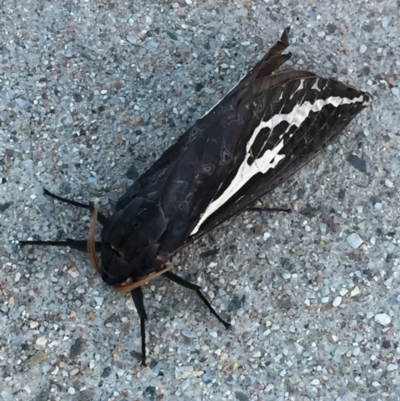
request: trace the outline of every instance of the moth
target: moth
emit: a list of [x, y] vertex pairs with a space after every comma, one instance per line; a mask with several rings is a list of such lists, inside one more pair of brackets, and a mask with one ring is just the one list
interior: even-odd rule
[[[89, 240], [41, 241], [24, 241], [20, 244], [66, 246], [87, 252], [105, 282], [122, 291], [130, 291], [140, 318], [142, 357], [142, 365], [146, 362], [145, 322], [147, 318], [143, 300], [142, 285], [156, 277], [161, 276], [195, 291], [208, 308], [227, 329], [230, 325], [218, 315], [201, 291], [200, 287], [174, 274], [165, 263], [180, 249], [228, 219], [251, 207], [255, 202], [278, 186], [332, 143], [356, 115], [371, 103], [371, 95], [329, 78], [323, 78], [307, 71], [293, 71], [279, 72], [278, 70], [292, 55], [282, 53], [289, 45], [287, 27], [277, 43], [225, 97], [190, 128], [145, 172], [137, 180], [117, 202], [114, 213], [108, 217], [98, 212], [98, 207], [69, 200], [52, 194], [45, 190], [45, 194], [64, 202], [91, 210], [94, 214]], [[101, 241], [93, 240], [96, 220], [102, 224]], [[101, 252], [101, 264], [95, 255]]]

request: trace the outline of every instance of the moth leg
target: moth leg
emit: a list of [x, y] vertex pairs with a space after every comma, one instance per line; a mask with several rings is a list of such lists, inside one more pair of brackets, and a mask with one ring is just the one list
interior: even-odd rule
[[[40, 240], [24, 241], [20, 241], [19, 243], [21, 247], [28, 245], [54, 246], [67, 247], [67, 246], [78, 251], [87, 252], [87, 240], [75, 240], [68, 238], [64, 241], [46, 241]], [[95, 242], [96, 248], [96, 252], [100, 252], [102, 243], [98, 241]]]
[[[65, 203], [78, 207], [86, 209], [92, 212], [93, 212], [94, 208], [93, 204], [91, 203], [86, 204], [72, 200], [67, 199], [54, 194], [44, 188], [43, 190], [44, 194], [45, 195], [58, 200]], [[98, 212], [98, 216], [97, 218], [100, 223], [100, 224], [104, 225], [104, 224], [107, 219], [102, 213]]]
[[214, 316], [224, 325], [227, 330], [231, 325], [220, 317], [220, 316], [215, 310], [210, 303], [205, 297], [201, 291], [201, 287], [197, 285], [185, 280], [177, 275], [169, 271], [163, 274], [163, 277], [164, 276], [170, 280], [186, 288], [196, 291], [197, 294], [202, 301], [207, 307]]
[[246, 211], [250, 211], [269, 212], [280, 212], [291, 213], [292, 211], [291, 209], [285, 208], [271, 208], [253, 207], [249, 207], [251, 208], [247, 208]]
[[141, 361], [142, 366], [146, 366], [146, 343], [145, 322], [147, 319], [147, 315], [145, 310], [143, 298], [143, 292], [141, 286], [131, 291], [132, 298], [134, 302], [136, 308], [140, 319], [141, 341], [142, 353], [142, 363]]

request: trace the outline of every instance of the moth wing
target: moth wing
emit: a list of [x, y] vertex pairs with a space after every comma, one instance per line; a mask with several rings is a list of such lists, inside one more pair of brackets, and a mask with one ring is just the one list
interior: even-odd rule
[[[152, 166], [140, 176], [137, 180], [118, 201], [116, 207], [116, 211], [123, 209], [139, 194], [144, 192], [149, 193], [155, 193], [159, 192], [160, 184], [169, 174], [176, 164], [176, 162], [185, 152], [196, 137], [202, 134], [206, 135], [204, 127], [211, 127], [220, 116], [211, 113], [225, 103], [231, 102], [232, 97], [239, 102], [240, 100], [239, 94], [243, 95], [247, 94], [248, 99], [254, 96], [247, 88], [253, 91], [255, 88], [253, 84], [255, 80], [261, 77], [265, 78], [269, 76], [292, 56], [289, 54], [281, 54], [289, 45], [288, 39], [289, 27], [284, 30], [280, 39], [251, 70], [246, 76], [237, 83], [227, 95], [180, 137], [174, 144], [170, 146]], [[264, 86], [273, 84], [275, 81], [264, 80]], [[302, 73], [293, 71], [292, 74], [297, 75]], [[260, 85], [259, 90], [264, 90]]]
[[[268, 87], [252, 102], [255, 114], [262, 116], [254, 129], [254, 124], [243, 124], [243, 132], [241, 137], [248, 142], [240, 144], [240, 149], [246, 149], [246, 154], [237, 158], [236, 165], [227, 177], [192, 233], [193, 237], [197, 238], [219, 224], [250, 206], [257, 200], [275, 188], [318, 155], [328, 145], [333, 142], [356, 115], [369, 104], [371, 97], [366, 93], [358, 90], [332, 79], [325, 79], [311, 74], [293, 78], [293, 71], [269, 77]], [[245, 176], [245, 169], [258, 164], [259, 171], [249, 178]]]

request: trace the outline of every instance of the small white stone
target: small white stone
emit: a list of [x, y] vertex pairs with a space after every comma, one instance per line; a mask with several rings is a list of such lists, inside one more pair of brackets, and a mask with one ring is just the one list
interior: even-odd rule
[[219, 66], [223, 69], [228, 69], [229, 66], [225, 63], [223, 63]]
[[376, 210], [381, 210], [383, 206], [382, 203], [378, 202], [374, 204], [374, 206]]
[[382, 28], [387, 28], [389, 25], [391, 18], [391, 16], [384, 16], [382, 19], [382, 24], [381, 22]]
[[391, 91], [393, 95], [398, 96], [399, 96], [400, 92], [399, 88], [398, 87], [394, 87], [390, 89], [392, 90]]
[[387, 369], [390, 372], [398, 369], [398, 365], [396, 364], [388, 364]]
[[136, 308], [133, 300], [132, 297], [128, 297], [130, 298], [127, 298], [126, 303], [126, 307], [130, 310], [136, 310]]
[[71, 387], [68, 388], [68, 393], [72, 395], [74, 395], [76, 391], [75, 388]]
[[360, 348], [358, 347], [354, 347], [352, 350], [352, 355], [355, 356], [359, 355], [360, 351]]
[[316, 386], [320, 384], [320, 383], [319, 379], [315, 379], [311, 381], [311, 385]]
[[329, 302], [329, 297], [322, 297], [321, 300], [322, 304], [323, 302], [324, 304]]
[[19, 282], [21, 278], [21, 275], [18, 271], [15, 276], [15, 283]]
[[71, 277], [76, 278], [79, 276], [79, 271], [75, 268], [77, 267], [73, 267], [68, 270], [68, 273]]
[[44, 337], [38, 337], [38, 339], [36, 341], [36, 345], [40, 347], [45, 347], [46, 343], [47, 343], [47, 339]]
[[389, 179], [385, 179], [385, 186], [389, 188], [393, 188], [394, 185], [393, 184]]
[[388, 326], [386, 325], [390, 324], [391, 320], [390, 316], [385, 313], [376, 314], [374, 319], [375, 321], [383, 326]]
[[361, 54], [365, 53], [367, 49], [368, 48], [364, 45], [361, 45], [359, 50]]
[[349, 235], [346, 240], [349, 245], [354, 249], [358, 249], [363, 242], [363, 241], [360, 236], [356, 233], [353, 233]]
[[270, 233], [266, 232], [263, 234], [263, 240], [265, 241], [271, 237]]
[[102, 297], [95, 297], [95, 300], [98, 306], [102, 306], [103, 302], [104, 302], [104, 298]]
[[192, 3], [193, 5], [192, 0], [185, 0], [185, 3], [188, 5], [192, 5]]
[[350, 294], [351, 297], [354, 297], [360, 294], [361, 292], [359, 287], [357, 286], [355, 287], [354, 287]]
[[337, 298], [336, 296], [332, 303], [333, 306], [336, 307], [340, 305], [342, 300], [342, 297], [341, 296], [337, 296]]

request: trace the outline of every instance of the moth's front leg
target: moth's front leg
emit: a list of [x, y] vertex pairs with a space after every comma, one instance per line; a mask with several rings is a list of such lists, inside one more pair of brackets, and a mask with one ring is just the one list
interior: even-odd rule
[[138, 287], [131, 291], [131, 295], [138, 313], [140, 320], [141, 339], [142, 355], [142, 360], [141, 362], [142, 366], [146, 366], [146, 340], [145, 323], [147, 319], [147, 314], [145, 310], [143, 294], [142, 287]]

